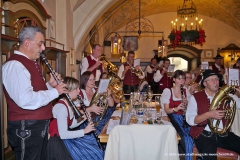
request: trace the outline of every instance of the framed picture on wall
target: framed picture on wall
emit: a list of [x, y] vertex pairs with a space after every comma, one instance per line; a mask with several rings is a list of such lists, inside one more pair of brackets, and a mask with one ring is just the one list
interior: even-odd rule
[[70, 59], [70, 65], [74, 65], [74, 49], [70, 48], [70, 56], [69, 61]]
[[49, 19], [49, 37], [55, 39], [55, 21], [51, 19]]
[[204, 57], [207, 58], [212, 58], [214, 56], [213, 51], [213, 49], [205, 49], [204, 52]]

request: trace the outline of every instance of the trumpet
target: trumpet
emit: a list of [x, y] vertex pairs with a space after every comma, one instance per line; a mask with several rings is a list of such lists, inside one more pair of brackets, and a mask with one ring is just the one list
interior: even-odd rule
[[131, 73], [133, 73], [137, 76], [139, 77], [144, 75], [143, 74], [143, 73], [141, 69], [136, 69], [135, 67], [131, 66]]
[[166, 72], [167, 76], [171, 78], [173, 76], [174, 72]]
[[198, 91], [201, 91], [203, 89], [200, 84], [194, 81], [190, 81], [192, 82], [189, 82], [189, 86], [192, 86], [196, 84], [197, 85], [195, 89]]

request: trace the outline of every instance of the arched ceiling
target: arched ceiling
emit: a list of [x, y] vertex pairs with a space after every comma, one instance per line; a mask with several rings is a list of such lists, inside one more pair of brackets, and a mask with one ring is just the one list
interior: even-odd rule
[[[197, 8], [198, 12], [198, 14], [204, 15], [218, 20], [223, 22], [239, 31], [240, 31], [240, 0], [193, 0], [194, 3]], [[125, 3], [124, 3], [119, 7], [111, 14], [110, 21], [112, 28], [112, 29], [116, 30], [124, 26], [129, 20], [134, 18], [138, 18], [139, 2], [139, 0], [125, 0]], [[141, 16], [144, 17], [156, 14], [159, 14], [169, 12], [176, 12], [178, 6], [182, 6], [183, 4], [183, 0], [140, 0], [141, 2], [140, 9], [141, 7]], [[112, 8], [108, 11], [112, 11], [110, 10], [116, 6], [112, 6]], [[119, 0], [119, 3], [123, 1], [124, 0]]]

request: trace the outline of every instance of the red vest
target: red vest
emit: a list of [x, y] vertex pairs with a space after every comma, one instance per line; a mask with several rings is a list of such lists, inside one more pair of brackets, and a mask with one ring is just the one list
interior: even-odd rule
[[198, 83], [202, 80], [202, 76], [200, 75], [198, 75], [195, 81], [197, 83]]
[[[90, 57], [92, 56], [88, 56], [85, 58], [87, 58], [89, 66], [88, 68], [93, 67], [91, 66], [95, 65], [96, 61], [95, 60]], [[100, 72], [102, 73], [103, 72], [102, 68], [102, 64], [100, 65], [99, 66], [99, 67], [95, 68], [92, 72], [94, 76], [95, 78], [96, 76], [96, 69], [99, 68]]]
[[[53, 118], [50, 123], [49, 125], [49, 129], [50, 137], [54, 137], [55, 133], [58, 137], [59, 135], [59, 133], [57, 123], [57, 119], [55, 118]], [[67, 116], [68, 126], [71, 126], [73, 120], [74, 119], [70, 120], [69, 111], [67, 106], [65, 102], [61, 100], [60, 100], [56, 103], [60, 103], [63, 104], [66, 108], [68, 112], [68, 118]]]
[[[182, 104], [182, 101], [174, 101], [172, 95], [172, 89], [170, 89], [170, 91], [171, 95], [169, 101], [170, 99], [169, 108], [173, 108], [177, 107], [181, 102]], [[177, 114], [182, 115], [183, 113], [183, 111], [181, 110], [177, 111], [179, 112], [174, 112], [174, 114]], [[186, 98], [186, 89], [184, 89], [184, 94]]]
[[[153, 73], [148, 73], [147, 71], [147, 82], [152, 82], [153, 80], [154, 73], [152, 72]], [[149, 65], [151, 69], [155, 68], [151, 65]]]
[[[219, 70], [215, 65], [215, 64], [212, 65], [212, 69], [215, 73], [219, 73], [220, 71]], [[224, 69], [224, 66], [222, 65], [219, 66], [221, 67], [219, 68]]]
[[[161, 90], [165, 90], [163, 89], [167, 88], [171, 89], [173, 87], [173, 83], [171, 78], [166, 75], [168, 74], [164, 73], [163, 77], [160, 79], [159, 84], [159, 89]], [[159, 69], [160, 75], [163, 69], [161, 69], [160, 70]]]
[[[53, 104], [49, 103], [45, 106], [43, 106], [35, 110], [28, 110], [20, 108], [11, 98], [7, 92], [4, 86], [3, 86], [6, 99], [8, 107], [8, 121], [30, 120], [43, 120], [52, 118], [52, 105]], [[33, 91], [48, 90], [43, 78], [38, 71], [33, 61], [23, 56], [15, 54], [14, 54], [6, 61], [16, 60], [23, 64], [27, 69], [29, 72], [31, 76], [31, 84], [33, 88]]]
[[[203, 91], [202, 89], [202, 91], [197, 92], [192, 95], [195, 97], [197, 104], [197, 110], [198, 110], [197, 114], [200, 115], [204, 113], [209, 111], [210, 104], [210, 100], [208, 99], [206, 94], [204, 89]], [[198, 138], [200, 134], [201, 134], [208, 123], [208, 120], [206, 120], [200, 123], [195, 126], [191, 126], [189, 134], [194, 138]], [[224, 120], [222, 120], [224, 126], [226, 123], [226, 121]], [[221, 106], [220, 104], [220, 108], [222, 108]]]
[[[132, 86], [139, 85], [140, 81], [139, 82], [139, 77], [137, 76], [133, 73], [131, 73], [131, 69], [129, 69], [126, 73], [123, 81], [123, 85], [127, 85]], [[129, 65], [126, 63], [122, 64], [124, 65], [124, 67]]]

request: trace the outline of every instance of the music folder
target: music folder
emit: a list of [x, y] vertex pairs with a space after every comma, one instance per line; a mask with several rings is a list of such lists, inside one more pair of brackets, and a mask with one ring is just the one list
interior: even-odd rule
[[235, 69], [229, 68], [228, 71], [228, 85], [234, 85], [239, 86], [239, 69]]
[[110, 81], [110, 79], [101, 79], [99, 85], [98, 89], [98, 93], [101, 93], [106, 92]]
[[138, 58], [136, 59], [134, 59], [134, 67], [138, 65], [140, 66], [140, 59]]

